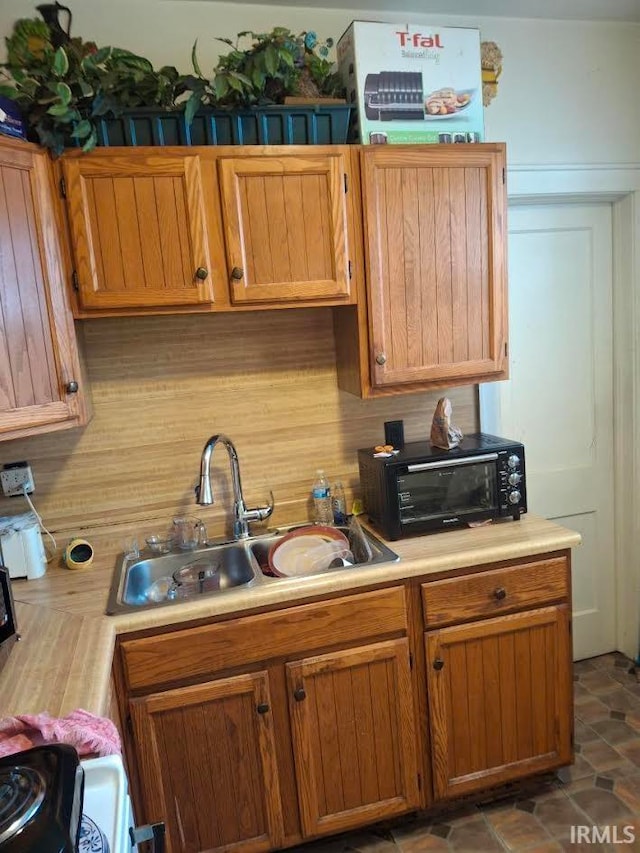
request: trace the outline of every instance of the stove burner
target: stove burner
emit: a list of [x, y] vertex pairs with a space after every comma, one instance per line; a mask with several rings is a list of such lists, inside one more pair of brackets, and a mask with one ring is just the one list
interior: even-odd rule
[[45, 793], [45, 781], [41, 773], [33, 769], [22, 766], [0, 768], [0, 844], [13, 836], [29, 822], [39, 809], [43, 801]]

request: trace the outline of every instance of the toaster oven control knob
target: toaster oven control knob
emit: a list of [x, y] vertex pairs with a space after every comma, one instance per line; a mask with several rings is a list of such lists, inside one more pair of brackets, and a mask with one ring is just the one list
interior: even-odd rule
[[521, 498], [521, 494], [519, 490], [515, 490], [510, 493], [508, 499], [511, 504], [516, 504], [520, 502]]
[[522, 477], [520, 473], [514, 472], [508, 476], [508, 481], [510, 485], [515, 486], [521, 481]]
[[510, 469], [514, 469], [518, 467], [520, 460], [518, 456], [514, 454], [509, 456], [507, 463]]

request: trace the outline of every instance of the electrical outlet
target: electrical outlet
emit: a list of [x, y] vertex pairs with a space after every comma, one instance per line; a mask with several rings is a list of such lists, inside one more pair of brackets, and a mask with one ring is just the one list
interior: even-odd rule
[[15, 496], [24, 495], [24, 486], [28, 494], [33, 493], [35, 486], [31, 468], [27, 462], [18, 462], [5, 464], [0, 472], [0, 482], [5, 496]]

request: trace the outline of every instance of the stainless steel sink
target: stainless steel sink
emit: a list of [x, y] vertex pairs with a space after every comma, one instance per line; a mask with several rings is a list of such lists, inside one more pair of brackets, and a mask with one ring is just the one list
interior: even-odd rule
[[[248, 587], [272, 583], [286, 583], [288, 579], [271, 576], [268, 559], [270, 548], [294, 528], [287, 528], [245, 540], [213, 544], [190, 551], [176, 551], [158, 556], [144, 550], [139, 556], [121, 555], [115, 568], [106, 613], [114, 614], [172, 605], [201, 596], [215, 596], [235, 587]], [[400, 557], [369, 532], [341, 527], [348, 537], [355, 564], [347, 569], [342, 565], [329, 568], [324, 571], [356, 571], [358, 567], [398, 561]]]
[[192, 551], [174, 552], [158, 556], [144, 551], [138, 559], [123, 555], [119, 560], [115, 570], [107, 608], [109, 614], [169, 604], [202, 594], [217, 594], [226, 589], [249, 584], [255, 580], [257, 574], [254, 560], [243, 543], [231, 542], [202, 548]]

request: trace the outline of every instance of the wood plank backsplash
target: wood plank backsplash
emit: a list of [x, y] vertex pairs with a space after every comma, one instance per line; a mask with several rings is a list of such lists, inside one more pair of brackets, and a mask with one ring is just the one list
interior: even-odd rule
[[[232, 439], [239, 453], [244, 492], [248, 506], [265, 503], [272, 489], [276, 506], [271, 524], [307, 519], [311, 510], [310, 490], [317, 468], [323, 468], [331, 481], [342, 479], [349, 503], [359, 491], [356, 449], [383, 441], [385, 419], [404, 419], [406, 440], [427, 438], [435, 405], [442, 391], [365, 401], [337, 389], [334, 336], [331, 309], [321, 308], [201, 316], [191, 315], [90, 320], [77, 324], [84, 341], [85, 358], [95, 413], [88, 427], [3, 443], [0, 449], [0, 463], [27, 459], [32, 466], [36, 485], [34, 500], [47, 525], [56, 531], [140, 521], [141, 534], [164, 528], [176, 513], [198, 514], [216, 536], [229, 524], [230, 486], [228, 457], [218, 446], [211, 462], [216, 505], [205, 509], [195, 506], [193, 488], [198, 478], [201, 449], [210, 434], [225, 433]], [[478, 428], [477, 387], [469, 386], [450, 390], [455, 421], [466, 433]], [[0, 513], [23, 511], [25, 502], [17, 498], [0, 500]]]

